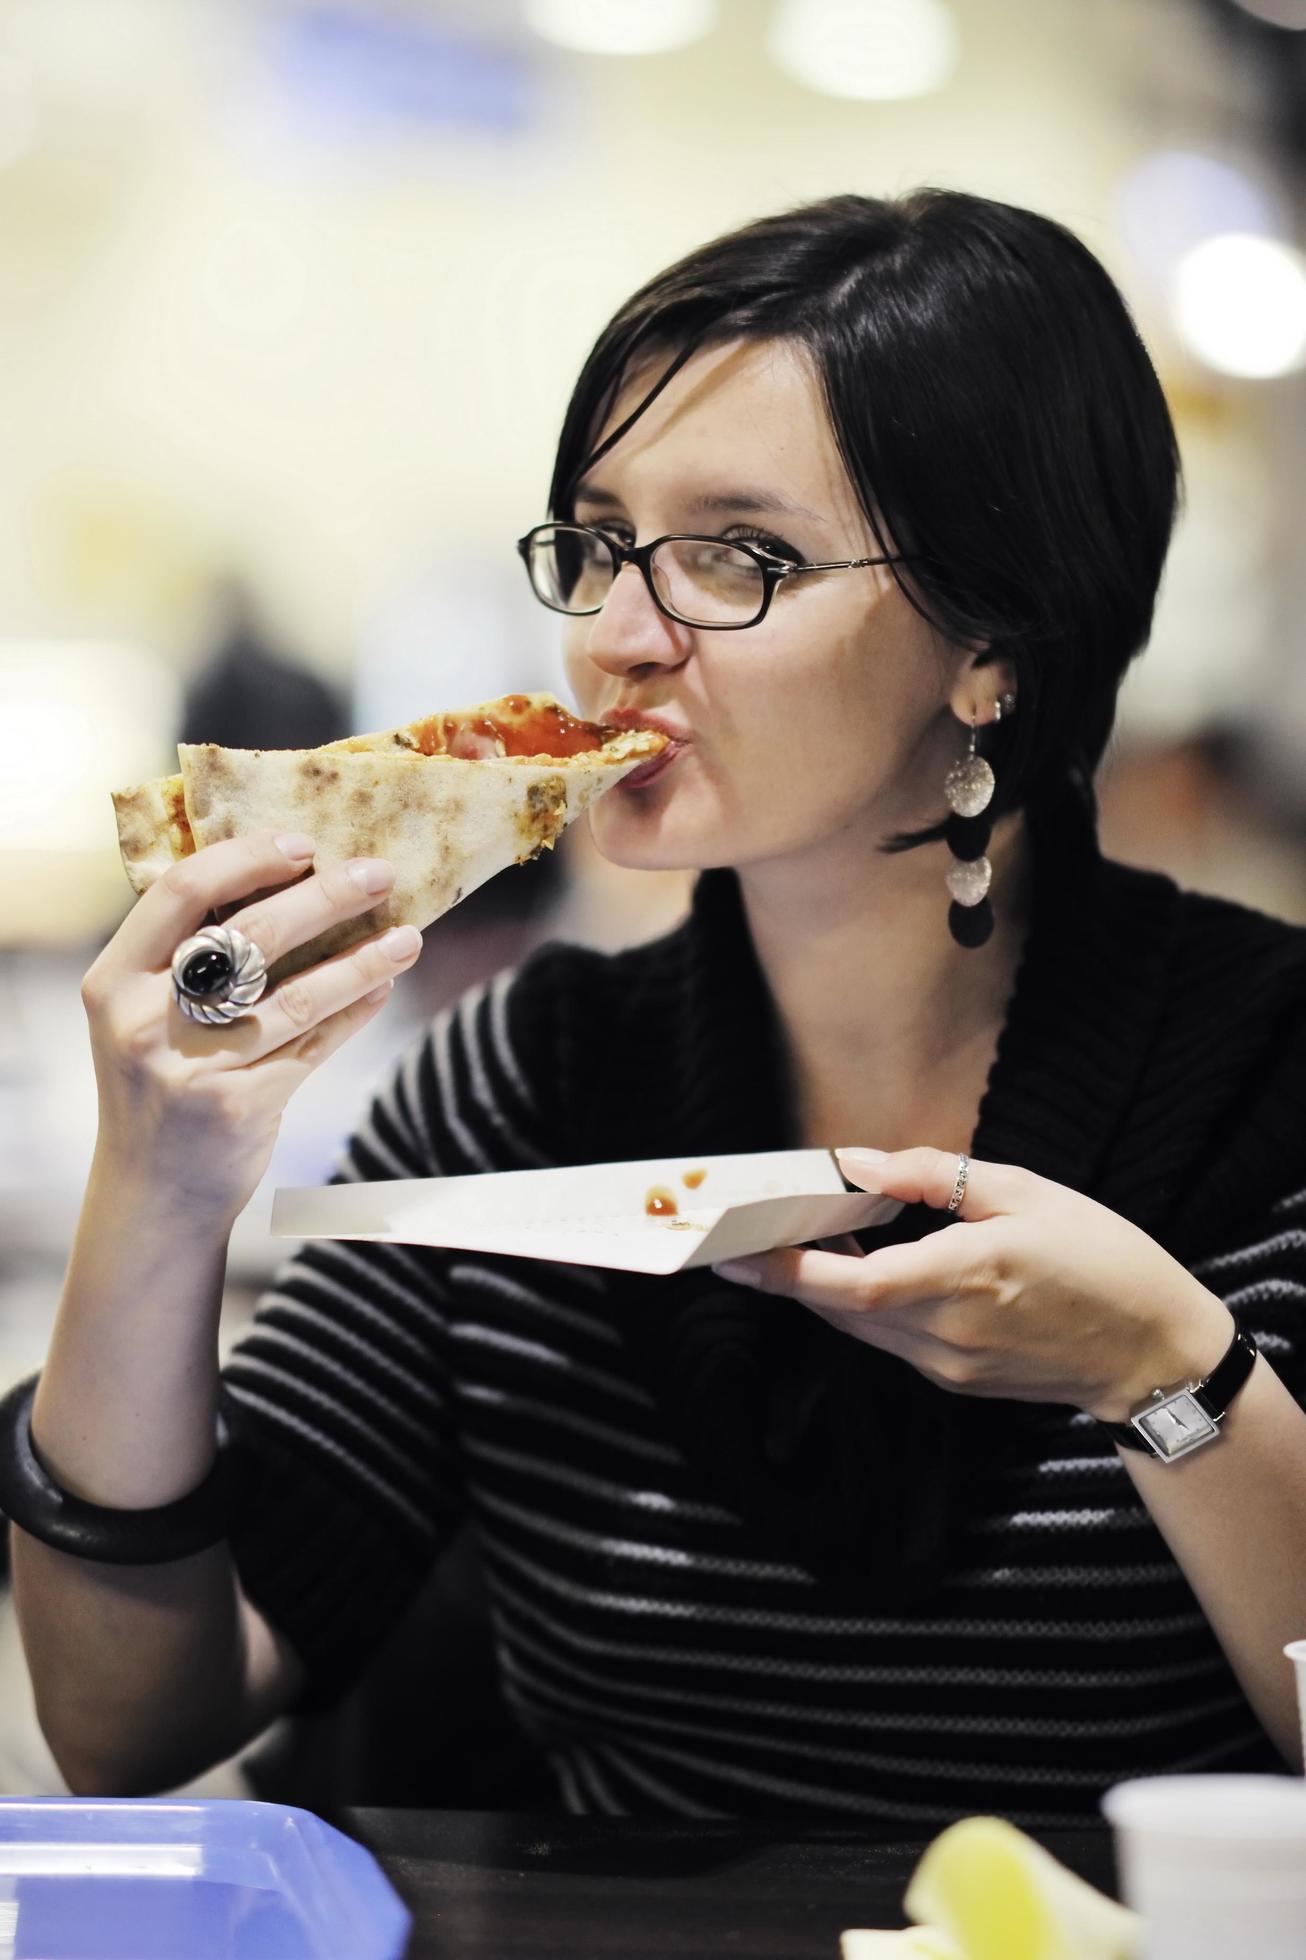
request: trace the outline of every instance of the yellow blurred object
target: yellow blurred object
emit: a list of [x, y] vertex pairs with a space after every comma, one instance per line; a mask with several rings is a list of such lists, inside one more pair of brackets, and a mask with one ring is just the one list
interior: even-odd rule
[[904, 1902], [908, 1915], [917, 1922], [941, 1928], [960, 1944], [968, 1960], [1129, 1960], [1141, 1951], [1141, 1924], [1137, 1915], [1098, 1892], [1011, 1824], [997, 1818], [974, 1817], [951, 1826], [927, 1849], [908, 1887]]
[[1011, 1824], [995, 1817], [974, 1817], [950, 1826], [926, 1850], [907, 1888], [903, 1906], [916, 1925], [898, 1933], [852, 1930], [841, 1935], [842, 1960], [1136, 1960], [1142, 1952], [1142, 1925], [1139, 1916], [1098, 1892]]

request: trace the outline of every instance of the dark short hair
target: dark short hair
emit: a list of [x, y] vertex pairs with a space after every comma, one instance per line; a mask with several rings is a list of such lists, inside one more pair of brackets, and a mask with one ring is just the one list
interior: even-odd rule
[[[842, 194], [758, 220], [705, 244], [642, 286], [602, 331], [579, 376], [564, 419], [550, 492], [550, 515], [570, 519], [577, 484], [697, 348], [736, 338], [786, 338], [805, 350], [819, 379], [842, 460], [881, 548], [913, 553], [913, 563], [892, 569], [907, 599], [955, 645], [990, 642], [989, 657], [1009, 656], [1018, 676], [1019, 712], [981, 733], [999, 782], [990, 816], [1050, 800], [1072, 782], [1095, 812], [1094, 775], [1113, 727], [1119, 686], [1131, 660], [1146, 644], [1180, 490], [1180, 458], [1163, 391], [1122, 296], [1098, 260], [1067, 228], [1035, 212], [961, 192], [924, 188], [894, 200]], [[662, 352], [675, 356], [652, 389], [598, 450], [593, 445], [628, 375]], [[943, 823], [893, 841], [897, 848], [943, 836]]]

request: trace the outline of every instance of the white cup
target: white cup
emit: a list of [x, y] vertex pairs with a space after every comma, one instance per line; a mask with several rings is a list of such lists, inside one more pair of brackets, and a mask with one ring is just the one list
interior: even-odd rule
[[1114, 1829], [1123, 1898], [1144, 1919], [1144, 1960], [1306, 1960], [1306, 1781], [1285, 1776], [1247, 1774], [1195, 1775], [1151, 1777], [1115, 1786], [1103, 1797], [1103, 1810]]
[[1306, 1757], [1306, 1640], [1297, 1640], [1286, 1645], [1283, 1650], [1284, 1654], [1294, 1665], [1296, 1681], [1299, 1715], [1302, 1735], [1304, 1760]]

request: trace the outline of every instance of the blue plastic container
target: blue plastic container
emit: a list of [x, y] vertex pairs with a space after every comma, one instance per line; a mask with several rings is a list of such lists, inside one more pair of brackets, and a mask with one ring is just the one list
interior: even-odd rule
[[49, 1798], [0, 1798], [0, 1960], [400, 1960], [407, 1944], [411, 1917], [368, 1851], [305, 1809], [248, 1800], [92, 1799]]

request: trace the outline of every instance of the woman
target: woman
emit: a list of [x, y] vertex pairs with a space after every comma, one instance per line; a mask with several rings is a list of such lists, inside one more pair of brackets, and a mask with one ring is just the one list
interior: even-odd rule
[[[1117, 292], [1088, 251], [1046, 218], [957, 193], [840, 197], [745, 227], [650, 282], [599, 338], [567, 412], [546, 523], [521, 541], [537, 596], [564, 613], [570, 685], [587, 716], [664, 727], [673, 749], [595, 806], [594, 837], [621, 864], [699, 868], [691, 918], [666, 939], [613, 957], [555, 945], [437, 1021], [380, 1091], [339, 1172], [365, 1179], [802, 1145], [845, 1146], [849, 1181], [904, 1201], [879, 1232], [668, 1280], [378, 1245], [312, 1244], [289, 1262], [226, 1373], [233, 1445], [210, 1474], [218, 1393], [214, 1338], [228, 1230], [264, 1170], [287, 1095], [372, 1014], [416, 949], [403, 933], [311, 971], [220, 1032], [192, 1026], [169, 998], [172, 950], [214, 908], [284, 882], [235, 917], [269, 959], [372, 902], [383, 865], [301, 879], [313, 841], [258, 836], [212, 846], [148, 892], [85, 983], [103, 1107], [99, 1144], [18, 1494], [17, 1597], [44, 1726], [74, 1788], [125, 1791], [172, 1784], [245, 1741], [279, 1709], [325, 1705], [349, 1683], [464, 1517], [480, 1539], [505, 1691], [572, 1808], [701, 1814], [849, 1811], [918, 1828], [981, 1808], [1033, 1825], [1093, 1818], [1103, 1786], [1147, 1770], [1274, 1767], [1298, 1747], [1286, 1640], [1306, 1630], [1306, 1424], [1300, 1316], [1306, 1297], [1306, 933], [1101, 859], [1091, 790], [1128, 660], [1145, 644], [1174, 509], [1178, 458], [1160, 389]], [[90, 1502], [76, 1546], [50, 1525], [58, 1486]], [[134, 1512], [182, 1500], [171, 1538]], [[1153, 1406], [1157, 1454], [1129, 1419]], [[1163, 1409], [1153, 1391], [1209, 1384]]]

